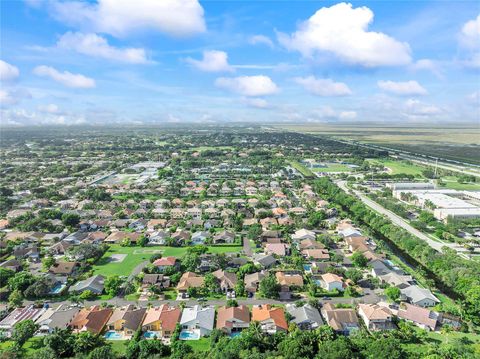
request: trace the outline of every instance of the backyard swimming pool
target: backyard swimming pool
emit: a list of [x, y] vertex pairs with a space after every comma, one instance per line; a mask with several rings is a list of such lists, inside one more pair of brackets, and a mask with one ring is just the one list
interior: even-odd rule
[[191, 331], [182, 331], [179, 336], [179, 339], [184, 340], [198, 340], [200, 337], [199, 333]]
[[159, 338], [160, 337], [158, 333], [153, 331], [148, 331], [143, 334], [144, 338], [149, 339]]
[[120, 334], [114, 331], [107, 331], [104, 336], [107, 340], [119, 340], [123, 338], [124, 337]]

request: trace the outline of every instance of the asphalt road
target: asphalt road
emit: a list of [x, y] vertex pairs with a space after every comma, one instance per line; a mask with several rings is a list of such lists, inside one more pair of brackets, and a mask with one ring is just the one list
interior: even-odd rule
[[351, 192], [355, 194], [359, 199], [369, 207], [381, 214], [386, 216], [396, 225], [406, 230], [413, 235], [420, 239], [424, 241], [437, 251], [442, 252], [442, 247], [446, 246], [454, 250], [462, 257], [466, 259], [471, 259], [463, 252], [467, 250], [462, 247], [454, 243], [441, 241], [436, 241], [432, 239], [420, 231], [413, 227], [404, 219], [375, 202], [370, 199], [358, 191], [351, 189], [347, 188], [345, 181], [338, 181], [337, 184], [341, 189], [347, 192]]

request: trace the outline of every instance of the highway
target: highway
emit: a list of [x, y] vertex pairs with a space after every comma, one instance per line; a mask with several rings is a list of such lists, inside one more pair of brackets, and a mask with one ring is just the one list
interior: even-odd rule
[[409, 233], [426, 242], [434, 249], [441, 252], [444, 246], [448, 247], [456, 251], [458, 255], [465, 259], [471, 259], [465, 253], [466, 249], [454, 243], [434, 240], [412, 226], [404, 219], [375, 202], [370, 199], [361, 193], [359, 191], [347, 188], [345, 181], [337, 181], [336, 183], [340, 188], [346, 192], [350, 192], [357, 196], [362, 202], [372, 209], [379, 213], [388, 217], [393, 223], [409, 232]]

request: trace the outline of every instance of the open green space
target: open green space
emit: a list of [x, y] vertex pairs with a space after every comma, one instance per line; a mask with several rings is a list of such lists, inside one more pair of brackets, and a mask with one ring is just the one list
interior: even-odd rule
[[201, 151], [214, 150], [231, 150], [235, 148], [232, 146], [198, 146], [191, 149], [193, 150], [201, 152]]
[[439, 187], [443, 188], [459, 190], [480, 190], [480, 183], [459, 183], [456, 176], [445, 176], [441, 178], [441, 185]]
[[292, 161], [288, 161], [289, 164], [303, 175], [307, 177], [311, 177], [314, 176], [313, 172], [309, 169], [307, 168], [297, 161], [296, 161], [290, 160]]
[[372, 163], [381, 164], [386, 167], [390, 169], [390, 174], [398, 174], [402, 173], [404, 174], [418, 176], [422, 176], [422, 172], [425, 168], [422, 167], [407, 161], [385, 160], [370, 159], [369, 161]]
[[325, 163], [325, 167], [315, 168], [310, 169], [314, 172], [324, 172], [328, 173], [333, 172], [349, 172], [353, 170], [354, 169], [348, 166], [348, 165], [337, 163]]
[[210, 345], [211, 339], [209, 338], [204, 337], [197, 340], [191, 340], [186, 342], [192, 347], [195, 352], [206, 351], [207, 351], [210, 349]]
[[[150, 259], [153, 254], [162, 253], [163, 256], [173, 256], [179, 258], [183, 257], [189, 247], [167, 247], [163, 246], [141, 247], [124, 247], [118, 244], [110, 245], [110, 248], [106, 252], [93, 267], [94, 273], [97, 274], [101, 274], [108, 277], [113, 275], [128, 276], [136, 266]], [[232, 246], [225, 245], [221, 246], [209, 246], [209, 253], [239, 253], [243, 248], [242, 246]], [[126, 256], [122, 261], [112, 261], [112, 255], [119, 255], [124, 253]]]

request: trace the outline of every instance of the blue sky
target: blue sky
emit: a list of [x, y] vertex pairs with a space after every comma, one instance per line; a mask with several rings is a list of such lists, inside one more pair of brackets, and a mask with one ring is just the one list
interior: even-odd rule
[[2, 124], [11, 125], [104, 123], [227, 122], [383, 122], [389, 124], [428, 122], [433, 124], [473, 122], [480, 123], [480, 6], [478, 1], [379, 1], [343, 3], [326, 1], [237, 1], [155, 0], [43, 1], [1, 1], [0, 106]]

